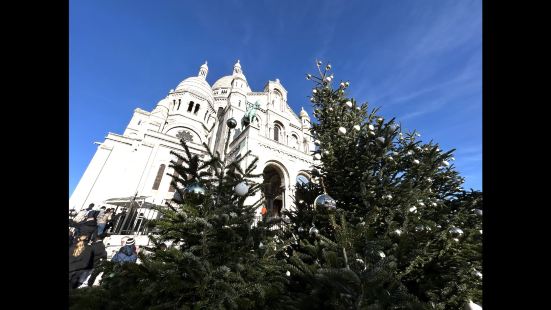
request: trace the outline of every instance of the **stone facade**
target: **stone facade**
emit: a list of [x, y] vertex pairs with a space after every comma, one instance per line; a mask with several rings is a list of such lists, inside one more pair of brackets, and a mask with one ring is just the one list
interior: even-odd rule
[[[208, 69], [207, 62], [200, 67], [198, 75], [184, 80], [164, 98], [160, 100], [151, 112], [137, 108], [123, 134], [108, 133], [104, 142], [99, 144], [96, 152], [69, 200], [69, 208], [79, 210], [92, 203], [105, 205], [105, 200], [119, 197], [146, 196], [149, 203], [162, 205], [167, 200], [171, 199], [176, 191], [170, 186], [171, 178], [167, 173], [173, 173], [168, 164], [175, 158], [170, 151], [184, 152], [179, 142], [180, 138], [187, 140], [191, 151], [198, 154], [204, 154], [203, 142], [207, 144], [211, 151], [223, 151], [228, 128], [225, 122], [232, 117], [239, 123], [230, 137], [228, 157], [234, 158], [251, 150], [259, 159], [255, 173], [264, 173], [264, 182], [270, 182], [271, 188], [265, 195], [270, 215], [277, 215], [282, 208], [293, 208], [294, 186], [299, 175], [309, 179], [308, 172], [314, 162], [310, 152], [315, 149], [310, 131], [310, 118], [303, 109], [298, 117], [287, 104], [287, 92], [278, 79], [266, 83], [262, 92], [252, 92], [238, 60], [234, 66], [232, 74], [218, 79], [211, 87], [206, 80]], [[250, 125], [243, 127], [241, 121], [249, 106], [259, 103], [255, 119]], [[244, 166], [253, 158], [244, 159]]]

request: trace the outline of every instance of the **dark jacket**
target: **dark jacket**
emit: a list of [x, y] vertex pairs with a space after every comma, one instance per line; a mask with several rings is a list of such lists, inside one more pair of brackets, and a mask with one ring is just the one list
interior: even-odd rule
[[96, 233], [97, 231], [97, 224], [95, 220], [86, 220], [88, 221], [81, 222], [78, 227], [79, 234], [83, 234], [89, 236], [90, 236]]
[[69, 273], [74, 271], [91, 269], [93, 266], [93, 262], [92, 257], [93, 259], [92, 247], [86, 244], [85, 243], [84, 249], [80, 255], [75, 257], [72, 254], [76, 245], [76, 244], [69, 248]]
[[102, 240], [100, 240], [95, 242], [91, 244], [92, 249], [93, 259], [93, 267], [96, 268], [101, 260], [102, 259], [107, 259], [107, 254], [105, 246]]
[[135, 250], [135, 246], [133, 245], [126, 245], [122, 247], [121, 247], [119, 251], [113, 256], [112, 261], [115, 262], [123, 263], [130, 262], [135, 263], [137, 259], [137, 254]]

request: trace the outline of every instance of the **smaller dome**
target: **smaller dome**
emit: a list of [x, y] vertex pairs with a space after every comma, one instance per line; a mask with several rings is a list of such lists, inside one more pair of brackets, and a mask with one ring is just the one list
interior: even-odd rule
[[180, 91], [186, 91], [194, 94], [198, 96], [203, 98], [211, 103], [214, 103], [214, 98], [211, 87], [205, 79], [201, 77], [189, 77], [184, 80], [177, 86], [175, 91], [179, 92]]
[[225, 88], [231, 88], [231, 84], [233, 80], [233, 76], [225, 76], [219, 79], [213, 84], [212, 89]]

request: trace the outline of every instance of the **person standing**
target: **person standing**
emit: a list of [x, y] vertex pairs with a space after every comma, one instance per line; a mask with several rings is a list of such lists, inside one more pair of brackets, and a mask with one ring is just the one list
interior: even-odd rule
[[93, 265], [92, 255], [93, 255], [91, 246], [87, 244], [88, 237], [85, 235], [81, 235], [77, 238], [77, 242], [69, 248], [69, 289], [76, 289], [83, 283], [90, 273]]
[[97, 241], [91, 243], [93, 259], [92, 257], [93, 265], [93, 269], [87, 283], [89, 287], [94, 284], [96, 278], [100, 273], [99, 267], [103, 261], [107, 259], [107, 253], [106, 248], [104, 242], [105, 234], [100, 234]]
[[105, 205], [100, 212], [96, 219], [97, 223], [97, 233], [98, 235], [102, 235], [105, 230], [107, 223], [111, 218], [112, 214], [110, 209], [105, 210]]
[[81, 210], [78, 213], [73, 219], [73, 220], [75, 223], [79, 223], [83, 221], [87, 218], [88, 213], [94, 208], [94, 204], [92, 202], [88, 207], [88, 208]]
[[78, 225], [78, 231], [79, 235], [84, 235], [88, 236], [89, 240], [94, 240], [97, 234], [97, 224], [96, 220], [93, 216], [92, 214], [89, 214], [86, 220], [82, 222]]

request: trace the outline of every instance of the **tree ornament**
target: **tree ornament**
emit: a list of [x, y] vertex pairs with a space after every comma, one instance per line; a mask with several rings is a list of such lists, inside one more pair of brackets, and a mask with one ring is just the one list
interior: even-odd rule
[[473, 302], [471, 301], [473, 300], [468, 300], [468, 301], [464, 308], [466, 310], [482, 310], [482, 307], [477, 304]]
[[390, 234], [394, 236], [400, 236], [402, 233], [403, 232], [399, 229], [397, 229], [390, 232]]
[[386, 257], [385, 253], [382, 251], [378, 251], [378, 255], [382, 258]]
[[329, 64], [326, 65], [326, 70], [330, 70], [331, 69], [331, 65]]
[[476, 215], [481, 216], [483, 215], [483, 211], [480, 209], [475, 209], [474, 211]]
[[314, 159], [316, 160], [320, 160], [321, 159], [321, 155], [319, 153], [315, 153], [317, 154], [314, 154]]
[[317, 89], [313, 89], [312, 91], [314, 95], [315, 94], [317, 93]]
[[331, 82], [332, 78], [331, 76], [327, 76], [326, 78], [325, 76], [325, 81], [327, 82]]
[[417, 210], [418, 209], [414, 206], [408, 209], [409, 211], [410, 212], [415, 213]]
[[372, 131], [376, 129], [375, 128], [372, 124], [369, 124], [368, 127], [368, 129]]
[[418, 137], [421, 137], [421, 134], [420, 133], [416, 133], [417, 138]]
[[345, 86], [348, 87], [350, 83], [347, 81], [346, 83], [345, 81]]
[[413, 164], [419, 165], [418, 164], [420, 163], [419, 160], [415, 159], [414, 161], [413, 159]]
[[361, 129], [359, 125], [355, 125], [353, 126], [354, 130], [359, 131], [361, 130], [359, 129]]
[[319, 234], [319, 230], [314, 226], [312, 226], [309, 231], [310, 236], [315, 237], [317, 237]]
[[352, 108], [353, 105], [351, 101], [347, 101], [345, 104], [348, 108]]
[[455, 237], [458, 237], [462, 235], [463, 233], [463, 232], [460, 228], [456, 227], [453, 227], [449, 229], [450, 234]]
[[317, 65], [320, 66], [322, 65], [322, 61], [317, 61]]
[[384, 143], [385, 142], [385, 138], [383, 137], [377, 137], [379, 138], [375, 139], [381, 143]]
[[310, 99], [311, 102], [314, 102], [315, 100], [312, 96]]
[[380, 118], [377, 119], [378, 122], [381, 123], [385, 120], [384, 119], [380, 117]]
[[330, 111], [332, 111], [335, 110], [331, 107], [330, 106], [328, 110]]
[[346, 134], [347, 131], [346, 130], [344, 127], [339, 127], [338, 131], [339, 135], [343, 135]]
[[475, 275], [481, 279], [483, 278], [483, 275], [480, 271], [476, 270], [475, 271]]
[[195, 182], [190, 184], [184, 189], [184, 200], [192, 203], [197, 205], [203, 203], [203, 202], [205, 198], [205, 194], [206, 190], [199, 182]]
[[312, 76], [311, 74], [307, 74], [306, 79], [309, 80], [313, 77]]
[[234, 190], [235, 192], [238, 196], [243, 196], [247, 194], [249, 190], [249, 187], [245, 181], [243, 181], [241, 182], [235, 186]]
[[340, 84], [340, 88], [343, 89], [347, 86], [344, 85], [346, 84], [342, 82]]
[[360, 107], [356, 107], [357, 110], [360, 111], [361, 111], [361, 108]]
[[314, 204], [315, 208], [325, 208], [331, 210], [337, 209], [336, 208], [336, 201], [330, 196], [326, 194], [321, 194], [315, 199]]
[[232, 129], [236, 127], [237, 125], [237, 121], [233, 117], [229, 119], [228, 119], [226, 123], [228, 127]]
[[286, 271], [286, 276], [289, 277], [290, 277], [291, 274], [290, 271]]

